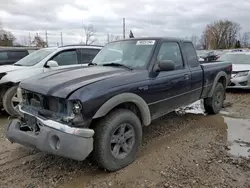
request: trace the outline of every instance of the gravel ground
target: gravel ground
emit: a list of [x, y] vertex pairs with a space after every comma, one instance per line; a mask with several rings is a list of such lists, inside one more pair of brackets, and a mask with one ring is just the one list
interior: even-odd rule
[[250, 128], [249, 112], [250, 104], [250, 92], [232, 92], [227, 94], [227, 101], [233, 105], [223, 109], [220, 115], [209, 116], [189, 114], [179, 115], [172, 113], [156, 121], [151, 126], [144, 128], [144, 134], [143, 145], [140, 154], [135, 162], [126, 168], [114, 173], [109, 173], [100, 169], [88, 159], [83, 162], [79, 162], [50, 155], [15, 144], [11, 144], [5, 139], [4, 135], [8, 121], [3, 114], [0, 120], [0, 187], [13, 187], [41, 188], [45, 187], [92, 188], [101, 188], [110, 187], [114, 188], [154, 187], [195, 187], [199, 188], [206, 187], [250, 187], [250, 167], [250, 142], [249, 138]]

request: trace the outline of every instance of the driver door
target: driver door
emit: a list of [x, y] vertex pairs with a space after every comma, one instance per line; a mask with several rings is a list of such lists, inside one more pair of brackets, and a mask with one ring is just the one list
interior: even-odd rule
[[51, 58], [50, 60], [56, 61], [58, 63], [58, 67], [52, 67], [44, 68], [44, 72], [50, 71], [53, 70], [57, 70], [61, 69], [77, 67], [81, 67], [81, 65], [78, 60], [78, 54], [76, 49], [71, 49], [69, 50], [65, 50], [60, 52]]
[[190, 91], [191, 85], [190, 81], [191, 73], [188, 67], [186, 67], [184, 61], [183, 54], [181, 50], [179, 42], [163, 41], [159, 50], [156, 62], [157, 61], [166, 60], [172, 60], [175, 64], [175, 70], [167, 71], [162, 71], [155, 77], [151, 79], [151, 83], [149, 89], [152, 94], [152, 96], [149, 102], [149, 105], [152, 116], [152, 119], [155, 119], [167, 113], [168, 113], [185, 104], [187, 99], [187, 93]]

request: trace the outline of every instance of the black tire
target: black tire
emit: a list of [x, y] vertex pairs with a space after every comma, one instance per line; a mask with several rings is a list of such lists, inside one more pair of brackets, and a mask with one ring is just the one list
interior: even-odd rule
[[[125, 167], [132, 163], [135, 160], [140, 149], [142, 137], [142, 126], [140, 121], [138, 117], [132, 111], [125, 109], [117, 109], [107, 115], [96, 124], [95, 128], [94, 145], [94, 149], [92, 155], [95, 160], [99, 166], [111, 172], [116, 171]], [[120, 133], [116, 135], [116, 131], [120, 126], [124, 126], [124, 124], [129, 125], [134, 134], [133, 139], [131, 136], [132, 141], [130, 140], [125, 141], [127, 147], [130, 143], [134, 143], [130, 147], [130, 151], [125, 154], [124, 158], [115, 157], [111, 150], [112, 150], [111, 138], [117, 137], [121, 137]], [[123, 147], [119, 146], [118, 153], [121, 151], [125, 152], [125, 150], [123, 151]], [[113, 153], [115, 147], [122, 143], [112, 143], [116, 145], [113, 146]], [[129, 132], [125, 132], [123, 136], [124, 137]], [[128, 145], [127, 146], [127, 141], [130, 141]]]
[[[18, 111], [15, 108], [15, 106], [12, 100], [15, 95], [17, 95], [17, 88], [19, 87], [15, 86], [13, 86], [10, 88], [4, 93], [3, 98], [3, 106], [5, 111], [10, 115], [18, 115]], [[15, 104], [19, 104], [17, 103], [19, 102], [15, 103]]]
[[225, 89], [222, 83], [217, 83], [214, 91], [212, 97], [206, 98], [204, 100], [204, 105], [205, 111], [209, 114], [217, 114], [222, 109], [224, 100], [225, 100]]

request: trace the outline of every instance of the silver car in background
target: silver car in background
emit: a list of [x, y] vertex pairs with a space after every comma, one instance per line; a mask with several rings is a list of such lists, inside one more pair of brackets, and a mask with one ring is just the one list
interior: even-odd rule
[[231, 80], [227, 88], [249, 89], [250, 89], [250, 52], [230, 52], [225, 54], [224, 54], [217, 60], [220, 61], [229, 61], [232, 63], [233, 67]]

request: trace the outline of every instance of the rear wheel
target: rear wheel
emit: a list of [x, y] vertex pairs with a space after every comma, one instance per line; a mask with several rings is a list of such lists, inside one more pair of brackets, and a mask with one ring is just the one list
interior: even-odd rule
[[142, 137], [142, 127], [141, 123], [139, 119], [132, 111], [124, 109], [119, 109], [112, 112], [105, 117], [97, 124], [95, 128], [94, 145], [93, 156], [97, 163], [103, 168], [109, 171], [116, 171], [120, 169], [125, 167], [130, 164], [134, 161], [139, 151], [141, 143]]
[[5, 93], [3, 97], [3, 106], [5, 111], [10, 115], [18, 115], [18, 111], [16, 109], [19, 104], [19, 100], [17, 96], [17, 88], [19, 87], [15, 86], [12, 86], [12, 87], [8, 89]]
[[206, 98], [204, 100], [204, 105], [205, 111], [209, 114], [217, 114], [222, 109], [224, 100], [225, 98], [225, 89], [222, 83], [217, 83], [213, 94], [212, 97]]

